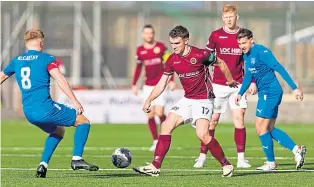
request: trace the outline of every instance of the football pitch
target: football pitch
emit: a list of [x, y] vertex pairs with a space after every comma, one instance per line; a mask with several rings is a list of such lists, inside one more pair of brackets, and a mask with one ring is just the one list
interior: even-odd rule
[[[1, 180], [2, 186], [95, 186], [165, 186], [169, 187], [180, 186], [296, 186], [313, 186], [314, 172], [314, 126], [295, 124], [286, 125], [280, 124], [276, 126], [287, 132], [298, 144], [303, 144], [307, 146], [307, 153], [304, 167], [296, 172], [293, 154], [289, 151], [281, 147], [274, 141], [275, 153], [279, 170], [272, 172], [255, 171], [256, 167], [261, 166], [265, 160], [259, 140], [252, 124], [247, 124], [247, 142], [246, 157], [253, 166], [252, 168], [235, 170], [232, 178], [221, 178], [222, 173], [220, 165], [209, 155], [204, 169], [193, 169], [193, 163], [199, 152], [199, 142], [196, 137], [195, 130], [189, 125], [179, 127], [172, 136], [172, 144], [163, 164], [160, 176], [155, 178], [141, 175], [132, 171], [132, 166], [140, 166], [152, 161], [153, 152], [147, 151], [152, 141], [146, 125], [92, 125], [84, 156], [85, 160], [98, 165], [101, 169], [97, 172], [79, 171], [71, 170], [70, 165], [73, 142], [74, 127], [66, 129], [65, 137], [56, 150], [50, 162], [46, 179], [35, 178], [35, 171], [40, 159], [45, 139], [47, 135], [38, 128], [24, 121], [2, 121], [1, 128]], [[234, 130], [232, 124], [221, 124], [217, 127], [215, 135], [223, 148], [225, 153], [235, 167], [236, 165], [236, 149], [234, 144], [233, 135]], [[114, 150], [120, 147], [129, 148], [133, 155], [132, 165], [125, 169], [115, 168], [111, 162], [111, 155]]]

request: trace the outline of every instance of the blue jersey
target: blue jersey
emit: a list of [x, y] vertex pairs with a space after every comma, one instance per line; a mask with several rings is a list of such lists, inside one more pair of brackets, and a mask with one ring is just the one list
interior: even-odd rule
[[42, 104], [48, 104], [53, 102], [50, 96], [50, 75], [48, 71], [48, 64], [56, 62], [55, 57], [49, 54], [38, 51], [33, 50], [29, 50], [29, 51], [14, 58], [7, 67], [3, 71], [6, 75], [10, 76], [16, 73], [16, 80], [18, 84], [22, 94], [22, 101], [24, 108], [27, 107], [39, 106]]
[[254, 44], [248, 53], [243, 55], [245, 67], [245, 74], [241, 89], [238, 94], [243, 95], [248, 88], [253, 77], [256, 82], [258, 92], [264, 92], [282, 94], [282, 89], [280, 84], [274, 72], [277, 71], [289, 85], [293, 90], [297, 88], [296, 84], [294, 82], [282, 65], [279, 63], [270, 50], [262, 45]]

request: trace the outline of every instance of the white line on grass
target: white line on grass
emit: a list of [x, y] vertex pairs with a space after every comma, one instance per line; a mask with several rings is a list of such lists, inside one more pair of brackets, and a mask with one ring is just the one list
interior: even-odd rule
[[[4, 151], [8, 150], [9, 151], [17, 151], [38, 150], [42, 151], [43, 149], [43, 147], [1, 147], [1, 150]], [[86, 147], [83, 149], [87, 150], [92, 151], [112, 151], [118, 148], [119, 147]], [[127, 146], [125, 147], [132, 151], [145, 151], [149, 150], [150, 147], [127, 147]], [[199, 149], [199, 147], [171, 147], [170, 150], [192, 150]], [[262, 147], [246, 147], [246, 150], [251, 150], [253, 151], [258, 150], [262, 150]], [[61, 150], [71, 150], [74, 148], [72, 147], [59, 147], [56, 149]], [[235, 150], [235, 147], [226, 147], [222, 149], [225, 150]], [[287, 150], [287, 149], [282, 147], [278, 147], [274, 149], [277, 150]], [[311, 150], [314, 148], [310, 147], [307, 147], [307, 150]]]
[[[40, 157], [43, 155], [39, 154], [1, 154], [2, 157]], [[170, 155], [165, 157], [168, 159], [194, 159], [197, 157], [195, 156], [185, 156], [183, 155], [181, 156]], [[112, 155], [105, 154], [103, 155], [98, 155], [100, 154], [94, 155], [90, 155], [84, 154], [85, 157], [98, 158], [111, 158]], [[294, 160], [293, 156], [289, 157], [275, 157], [276, 160]], [[267, 158], [265, 157], [246, 157], [246, 159], [253, 160], [264, 160]], [[72, 157], [72, 155], [66, 154], [54, 154], [53, 157]], [[134, 157], [139, 158], [152, 158], [152, 156], [150, 155], [144, 156], [142, 155], [138, 155], [134, 156], [133, 154]], [[238, 159], [238, 157], [228, 157], [228, 159], [234, 160]], [[309, 160], [314, 160], [314, 158], [312, 157], [307, 157], [304, 159]]]
[[[177, 172], [220, 172], [223, 170], [211, 169], [162, 169], [162, 171]], [[32, 171], [37, 169], [35, 168], [1, 168], [1, 170], [8, 170], [25, 171]], [[314, 172], [314, 170], [275, 170], [269, 172], [292, 172], [296, 171], [301, 172]], [[98, 169], [101, 171], [132, 171], [132, 169]], [[242, 172], [266, 172], [264, 171], [255, 170], [249, 169], [245, 169], [241, 170], [237, 170], [235, 171]], [[59, 168], [51, 168], [50, 171], [70, 171], [73, 169]]]

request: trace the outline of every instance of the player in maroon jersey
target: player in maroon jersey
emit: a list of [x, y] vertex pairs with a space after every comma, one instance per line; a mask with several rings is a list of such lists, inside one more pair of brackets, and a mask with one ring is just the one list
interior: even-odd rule
[[[213, 136], [220, 117], [220, 114], [225, 112], [228, 102], [232, 111], [232, 116], [235, 128], [234, 134], [234, 138], [237, 149], [238, 157], [237, 168], [248, 168], [252, 166], [245, 160], [244, 156], [246, 140], [246, 130], [244, 124], [244, 118], [245, 110], [247, 107], [247, 102], [246, 97], [243, 96], [238, 106], [234, 102], [240, 88], [231, 88], [226, 85], [226, 79], [222, 71], [218, 68], [214, 67], [213, 80], [213, 90], [216, 96], [214, 105], [215, 105], [210, 127], [210, 134]], [[222, 10], [222, 19], [224, 23], [224, 27], [212, 32], [207, 43], [207, 49], [210, 51], [215, 51], [218, 58], [220, 58], [225, 61], [229, 68], [233, 78], [236, 82], [242, 83], [243, 76], [244, 76], [242, 52], [238, 45], [236, 36], [240, 28], [237, 25], [237, 21], [239, 17], [237, 13], [237, 9], [235, 5], [225, 5]], [[201, 144], [200, 155], [194, 166], [196, 168], [204, 167], [208, 150], [205, 144]], [[256, 87], [255, 83], [252, 83], [249, 90], [251, 94], [256, 94]]]
[[[143, 87], [143, 95], [144, 101], [146, 100], [153, 89], [160, 79], [164, 71], [164, 60], [169, 56], [169, 52], [167, 52], [167, 47], [162, 43], [154, 40], [154, 28], [150, 25], [145, 25], [142, 32], [144, 44], [137, 48], [136, 55], [137, 63], [133, 79], [132, 90], [135, 95], [138, 95], [138, 89], [136, 85], [140, 75], [143, 65], [145, 68], [145, 83]], [[166, 119], [164, 112], [164, 108], [166, 101], [166, 95], [162, 94], [151, 104], [154, 105], [148, 115], [148, 126], [152, 135], [153, 139], [153, 144], [149, 150], [154, 151], [156, 147], [158, 138], [158, 132], [156, 123], [154, 117], [156, 114], [159, 118], [161, 123]], [[175, 86], [174, 82], [172, 77], [169, 87], [172, 91]]]
[[232, 177], [233, 167], [225, 156], [223, 151], [216, 139], [210, 135], [208, 131], [213, 110], [215, 97], [212, 88], [208, 66], [213, 65], [218, 66], [225, 75], [229, 86], [232, 87], [237, 87], [237, 83], [233, 81], [232, 76], [226, 64], [221, 60], [216, 58], [214, 54], [204, 49], [199, 49], [193, 46], [188, 45], [189, 37], [189, 32], [184, 26], [176, 26], [169, 34], [170, 38], [170, 42], [174, 52], [167, 60], [165, 69], [161, 78], [146, 101], [143, 107], [143, 111], [147, 113], [150, 112], [151, 102], [160, 95], [164, 91], [171, 76], [176, 72], [179, 78], [185, 92], [185, 96], [175, 104], [169, 113], [166, 119], [161, 126], [161, 130], [154, 156], [153, 163], [146, 166], [132, 168], [137, 172], [152, 176], [159, 176], [162, 162], [170, 146], [171, 140], [171, 135], [173, 130], [180, 125], [186, 123], [191, 123], [196, 125], [196, 132], [197, 136], [208, 148], [211, 153], [221, 165], [223, 169], [223, 177]]

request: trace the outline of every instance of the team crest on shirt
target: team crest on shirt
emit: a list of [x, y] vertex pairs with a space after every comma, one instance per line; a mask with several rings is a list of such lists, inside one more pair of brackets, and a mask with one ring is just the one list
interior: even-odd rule
[[155, 47], [153, 50], [155, 54], [159, 54], [161, 50], [160, 49], [159, 47]]
[[196, 64], [197, 62], [196, 58], [191, 58], [190, 61], [191, 64]]
[[253, 64], [254, 66], [255, 62], [255, 58], [252, 58], [251, 60], [251, 64]]

